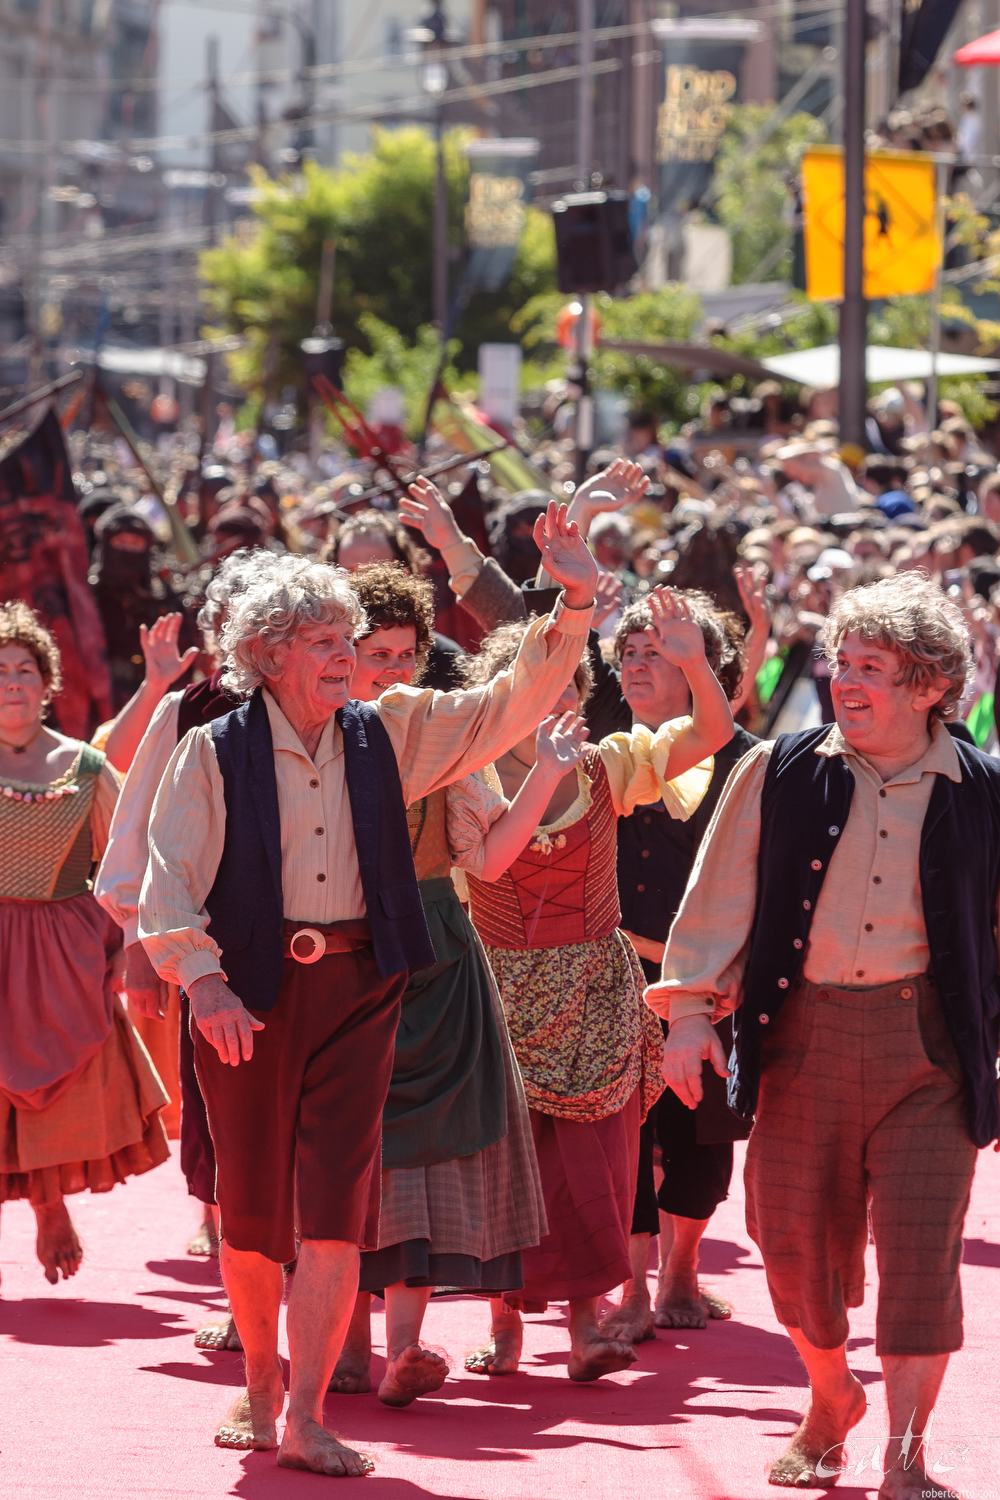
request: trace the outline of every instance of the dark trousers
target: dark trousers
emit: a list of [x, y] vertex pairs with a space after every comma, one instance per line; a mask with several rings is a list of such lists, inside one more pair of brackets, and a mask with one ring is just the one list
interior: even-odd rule
[[[632, 1234], [659, 1233], [658, 1209], [669, 1214], [701, 1221], [710, 1219], [719, 1205], [727, 1196], [733, 1169], [733, 1146], [731, 1142], [700, 1144], [697, 1137], [697, 1115], [680, 1101], [671, 1089], [667, 1089], [654, 1106], [642, 1127], [635, 1204], [632, 1226]], [[660, 1146], [664, 1180], [657, 1194], [654, 1175], [654, 1146]]]
[[281, 1264], [294, 1259], [296, 1217], [302, 1239], [336, 1240], [375, 1248], [380, 1197], [381, 1118], [393, 1066], [395, 1033], [407, 974], [381, 978], [370, 947], [354, 952], [329, 954], [310, 966], [286, 958], [280, 996], [274, 1009], [257, 1014], [266, 1029], [254, 1033], [253, 1057], [235, 1067], [225, 1064], [199, 1031], [195, 1037], [196, 1066], [217, 1158], [216, 1184], [223, 1238], [235, 1249], [257, 1252]]
[[180, 1002], [179, 1074], [181, 1104], [180, 1137], [180, 1164], [190, 1194], [203, 1204], [215, 1204], [215, 1155], [205, 1105], [198, 1082], [195, 1066], [195, 1047], [191, 1032], [191, 1018], [190, 1001], [185, 993], [181, 991]]

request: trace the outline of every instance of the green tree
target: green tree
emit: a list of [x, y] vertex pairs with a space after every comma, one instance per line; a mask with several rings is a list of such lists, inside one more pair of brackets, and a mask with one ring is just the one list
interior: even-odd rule
[[810, 146], [822, 143], [826, 137], [822, 123], [810, 114], [797, 113], [781, 121], [777, 106], [748, 104], [735, 108], [720, 144], [708, 199], [715, 218], [731, 232], [733, 252], [733, 283], [754, 279], [790, 281], [792, 276], [791, 201], [790, 189], [798, 177], [802, 155]]
[[[240, 334], [245, 346], [230, 359], [234, 376], [252, 395], [273, 395], [286, 388], [305, 389], [299, 343], [314, 327], [320, 266], [326, 240], [336, 245], [332, 320], [335, 331], [350, 347], [365, 347], [363, 313], [397, 331], [404, 341], [415, 343], [420, 328], [431, 321], [435, 153], [433, 141], [419, 127], [375, 132], [370, 153], [348, 155], [335, 171], [307, 162], [301, 178], [255, 176], [256, 196], [250, 228], [203, 254], [201, 265], [204, 293], [214, 331]], [[509, 338], [510, 315], [525, 299], [554, 285], [554, 242], [548, 216], [531, 209], [511, 278], [501, 293], [471, 298], [457, 330], [456, 358], [473, 366], [479, 341]], [[467, 195], [469, 168], [460, 132], [446, 135], [445, 150], [452, 288], [458, 285], [462, 259], [464, 207]]]

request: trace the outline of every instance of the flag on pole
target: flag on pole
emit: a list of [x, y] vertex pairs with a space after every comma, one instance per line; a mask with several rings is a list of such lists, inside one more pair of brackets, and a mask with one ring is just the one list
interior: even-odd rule
[[[869, 300], [931, 292], [942, 256], [942, 238], [938, 216], [934, 162], [923, 153], [873, 152], [865, 156], [864, 294]], [[806, 152], [802, 161], [802, 178], [807, 296], [813, 300], [841, 300], [843, 293], [845, 194], [843, 151], [839, 147], [815, 147]]]
[[88, 552], [63, 433], [52, 405], [30, 429], [16, 436], [0, 458], [0, 601], [22, 600], [37, 611], [58, 644], [62, 660], [63, 687], [53, 707], [53, 718], [62, 732], [86, 740], [100, 722], [112, 716], [111, 686], [102, 624], [87, 580]]

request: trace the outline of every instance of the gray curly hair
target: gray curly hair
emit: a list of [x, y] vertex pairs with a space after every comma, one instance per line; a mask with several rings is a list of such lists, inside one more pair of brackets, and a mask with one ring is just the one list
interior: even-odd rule
[[836, 601], [819, 638], [830, 666], [835, 666], [837, 652], [845, 636], [852, 635], [897, 655], [900, 665], [899, 683], [925, 690], [946, 682], [944, 694], [931, 710], [931, 718], [949, 719], [955, 717], [973, 668], [970, 636], [961, 611], [925, 573], [916, 570], [848, 590]]
[[197, 614], [197, 625], [202, 635], [206, 651], [217, 657], [221, 651], [219, 637], [227, 610], [234, 595], [267, 576], [281, 555], [262, 548], [241, 548], [223, 559], [206, 587], [204, 600]]
[[264, 576], [234, 596], [220, 636], [225, 663], [221, 684], [234, 697], [246, 697], [278, 670], [274, 650], [307, 624], [347, 622], [355, 634], [366, 628], [364, 610], [349, 585], [349, 576], [344, 570], [300, 556], [276, 556]]

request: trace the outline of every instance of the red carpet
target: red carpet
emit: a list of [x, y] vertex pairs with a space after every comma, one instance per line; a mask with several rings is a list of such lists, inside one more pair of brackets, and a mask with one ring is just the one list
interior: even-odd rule
[[[739, 1186], [714, 1221], [704, 1257], [708, 1281], [736, 1305], [735, 1320], [641, 1346], [635, 1370], [589, 1387], [572, 1386], [562, 1374], [567, 1340], [560, 1313], [529, 1320], [526, 1373], [493, 1383], [463, 1374], [460, 1357], [484, 1335], [486, 1308], [465, 1299], [431, 1304], [427, 1339], [450, 1354], [455, 1372], [440, 1394], [397, 1413], [381, 1407], [374, 1396], [329, 1399], [328, 1421], [377, 1457], [378, 1476], [350, 1485], [375, 1500], [416, 1500], [433, 1495], [459, 1500], [666, 1500], [774, 1500], [764, 1474], [803, 1400], [802, 1380], [790, 1347], [773, 1320], [757, 1256], [743, 1229]], [[271, 1455], [243, 1455], [214, 1449], [210, 1434], [240, 1376], [239, 1356], [196, 1352], [190, 1332], [221, 1304], [213, 1267], [183, 1255], [194, 1217], [173, 1162], [105, 1198], [78, 1198], [75, 1211], [88, 1256], [76, 1281], [51, 1291], [34, 1259], [31, 1210], [20, 1202], [4, 1208], [0, 1237], [0, 1497], [33, 1500], [150, 1496], [157, 1500], [236, 1496], [251, 1500], [293, 1500], [320, 1494], [323, 1480], [277, 1469]], [[982, 1152], [966, 1244], [967, 1349], [953, 1361], [938, 1411], [934, 1437], [940, 1477], [971, 1500], [998, 1495], [1000, 1329], [995, 1315], [1000, 1259], [1000, 1161]], [[852, 1439], [852, 1459], [865, 1472], [846, 1476], [836, 1493], [845, 1500], [874, 1495], [878, 1481], [866, 1460], [883, 1442], [885, 1424], [870, 1305], [855, 1320], [852, 1360], [870, 1391], [871, 1411]]]

